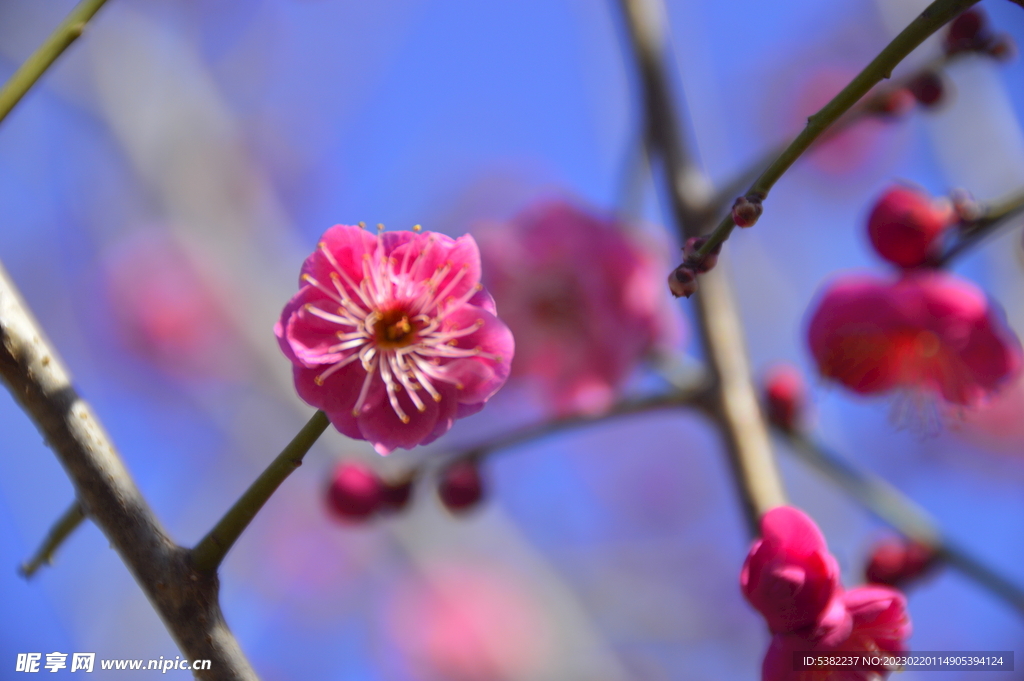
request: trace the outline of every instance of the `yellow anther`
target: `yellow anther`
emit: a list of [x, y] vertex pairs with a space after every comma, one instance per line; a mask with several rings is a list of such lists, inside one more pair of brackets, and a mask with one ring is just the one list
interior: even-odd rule
[[366, 225], [367, 224], [363, 221], [361, 221], [357, 223], [359, 228], [361, 229], [365, 229]]
[[422, 230], [422, 226], [418, 224], [417, 224], [413, 226], [412, 229], [415, 232], [419, 232]]
[[401, 420], [403, 424], [408, 424], [411, 420], [409, 416], [404, 414], [401, 416]]
[[314, 383], [318, 386], [323, 386], [324, 382], [323, 378], [319, 375], [314, 378]]
[[378, 223], [377, 225], [377, 229], [379, 232], [384, 230], [385, 228], [384, 224], [382, 223]]

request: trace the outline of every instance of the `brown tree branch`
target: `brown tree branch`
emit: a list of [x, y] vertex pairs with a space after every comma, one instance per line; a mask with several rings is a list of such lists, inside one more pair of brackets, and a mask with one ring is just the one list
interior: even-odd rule
[[20, 295], [0, 264], [0, 375], [15, 399], [38, 427], [71, 479], [87, 516], [100, 528], [129, 569], [186, 657], [192, 660], [211, 660], [211, 670], [196, 672], [197, 678], [233, 681], [251, 681], [257, 678], [225, 622], [218, 601], [219, 582], [216, 574], [201, 573], [192, 567], [188, 551], [171, 541], [142, 496], [104, 430], [87, 403], [78, 396], [61, 361], [21, 299]]
[[[720, 426], [751, 533], [757, 534], [760, 515], [769, 509], [788, 503], [772, 452], [769, 434], [750, 375], [740, 319], [722, 267], [703, 275], [696, 302], [698, 327], [714, 382], [712, 393], [713, 412]], [[652, 145], [652, 154], [661, 159], [667, 181], [673, 216], [682, 239], [699, 235], [705, 227], [701, 217], [705, 212], [706, 200], [691, 189], [696, 168], [682, 147], [671, 88], [663, 64], [672, 62], [663, 19], [665, 12], [660, 0], [619, 0], [629, 29], [631, 51], [643, 90], [644, 114]]]

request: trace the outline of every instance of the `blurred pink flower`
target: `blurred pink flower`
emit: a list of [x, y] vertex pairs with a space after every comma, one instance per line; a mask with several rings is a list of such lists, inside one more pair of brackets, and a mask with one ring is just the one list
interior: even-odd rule
[[891, 670], [881, 666], [866, 668], [841, 668], [795, 669], [794, 653], [802, 652], [819, 653], [866, 653], [881, 654], [905, 652], [905, 640], [911, 635], [911, 625], [906, 610], [906, 599], [899, 591], [886, 587], [867, 586], [856, 588], [839, 596], [843, 607], [851, 617], [852, 627], [848, 636], [840, 642], [814, 639], [803, 634], [775, 634], [762, 665], [762, 681], [878, 681], [887, 677]]
[[836, 380], [857, 393], [875, 394], [902, 387], [935, 392], [954, 405], [974, 405], [988, 397], [1014, 377], [1021, 367], [1021, 345], [975, 285], [942, 272], [919, 272], [894, 281], [867, 276], [846, 276], [828, 287], [811, 316], [808, 333], [809, 346], [823, 376]]
[[762, 538], [754, 543], [741, 573], [741, 588], [749, 601], [765, 618], [774, 637], [764, 659], [762, 670], [762, 681], [870, 681], [887, 676], [889, 670], [879, 667], [868, 669], [795, 669], [794, 652], [895, 652], [904, 650], [904, 643], [911, 633], [904, 595], [888, 587], [861, 587], [845, 592], [840, 582], [838, 566], [816, 524], [803, 512], [786, 505], [769, 510], [761, 519]]
[[506, 224], [485, 226], [478, 234], [485, 265], [485, 277], [518, 341], [513, 375], [537, 378], [549, 403], [560, 413], [599, 412], [611, 405], [618, 390], [644, 356], [657, 347], [672, 345], [680, 335], [678, 317], [664, 286], [666, 267], [628, 236], [612, 219], [595, 215], [564, 200], [550, 200], [533, 205]]
[[340, 433], [371, 442], [379, 453], [429, 443], [449, 430], [456, 419], [476, 413], [505, 382], [514, 350], [513, 334], [496, 315], [494, 302], [480, 283], [480, 260], [476, 242], [468, 235], [455, 239], [436, 233], [391, 232], [374, 235], [356, 226], [336, 225], [325, 232], [315, 252], [303, 263], [299, 293], [288, 302], [274, 330], [284, 354], [292, 361], [297, 392], [308, 403], [323, 410]]
[[544, 668], [551, 653], [549, 642], [553, 634], [546, 623], [545, 614], [536, 594], [521, 578], [492, 568], [451, 564], [431, 567], [426, 578], [411, 579], [399, 585], [389, 600], [386, 622], [390, 635], [417, 669], [416, 677], [449, 681], [507, 681], [533, 677]]
[[187, 249], [162, 230], [141, 230], [113, 246], [104, 256], [105, 286], [119, 334], [130, 348], [169, 373], [191, 376], [232, 376], [238, 371], [240, 362], [235, 349], [238, 344], [214, 293], [212, 284], [204, 275]]

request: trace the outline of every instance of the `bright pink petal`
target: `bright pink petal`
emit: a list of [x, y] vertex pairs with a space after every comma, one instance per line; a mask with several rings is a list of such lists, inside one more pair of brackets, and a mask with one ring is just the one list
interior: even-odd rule
[[318, 385], [315, 378], [324, 372], [323, 367], [309, 368], [298, 365], [294, 366], [294, 376], [296, 388], [299, 395], [305, 402], [325, 412], [332, 424], [344, 435], [357, 439], [363, 439], [352, 411], [358, 395], [358, 388], [366, 374], [358, 362], [354, 363], [336, 372], [324, 380], [322, 385]]

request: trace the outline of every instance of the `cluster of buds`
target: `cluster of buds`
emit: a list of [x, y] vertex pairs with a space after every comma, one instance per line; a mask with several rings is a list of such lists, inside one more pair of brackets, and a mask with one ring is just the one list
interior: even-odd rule
[[[333, 474], [327, 492], [327, 504], [332, 515], [345, 522], [356, 523], [366, 521], [376, 515], [400, 512], [407, 508], [412, 495], [412, 490], [418, 475], [416, 470], [396, 480], [384, 480], [373, 469], [358, 462], [346, 461], [338, 465]], [[437, 486], [438, 497], [443, 505], [452, 513], [464, 513], [474, 508], [483, 500], [485, 489], [476, 459], [467, 458], [456, 461], [441, 472]]]
[[703, 257], [699, 256], [698, 252], [707, 242], [707, 237], [692, 237], [686, 241], [683, 250], [683, 263], [676, 268], [669, 276], [668, 282], [672, 294], [677, 297], [688, 297], [697, 291], [698, 286], [696, 279], [697, 275], [710, 271], [717, 263], [721, 248], [721, 242]]
[[1006, 60], [1013, 56], [1015, 49], [1011, 38], [1005, 34], [994, 34], [988, 24], [987, 19], [983, 12], [975, 7], [963, 13], [951, 22], [944, 41], [944, 48], [947, 55], [965, 52], [974, 52], [988, 55], [1000, 60]]
[[351, 460], [338, 465], [333, 474], [327, 493], [328, 507], [334, 516], [344, 521], [355, 522], [364, 521], [379, 513], [396, 512], [406, 508], [411, 497], [415, 473], [397, 481], [384, 481], [372, 468]]

